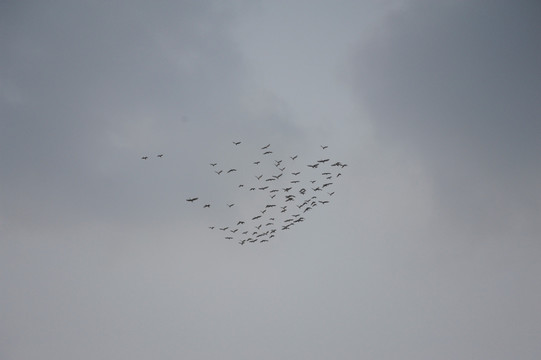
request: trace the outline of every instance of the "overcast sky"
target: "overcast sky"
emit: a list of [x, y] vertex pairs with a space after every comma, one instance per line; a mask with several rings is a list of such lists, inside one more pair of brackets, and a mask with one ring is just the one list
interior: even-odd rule
[[[55, 359], [539, 359], [541, 355], [541, 108], [541, 6], [535, 1], [431, 1], [427, 0], [303, 1], [3, 1], [0, 10], [0, 359]], [[258, 212], [251, 196], [214, 174], [209, 162], [231, 165], [253, 181], [250, 166], [268, 142], [278, 158], [295, 155], [307, 163], [324, 156], [349, 164], [333, 186], [332, 202], [311, 211], [304, 222], [266, 242], [240, 245], [207, 228]], [[221, 204], [236, 202], [238, 207], [213, 206], [210, 212], [184, 200], [193, 196]]]

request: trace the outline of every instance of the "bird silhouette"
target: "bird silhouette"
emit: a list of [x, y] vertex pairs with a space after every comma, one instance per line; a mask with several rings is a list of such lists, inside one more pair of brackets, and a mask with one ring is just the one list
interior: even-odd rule
[[267, 151], [262, 154], [264, 155], [270, 154], [273, 152], [271, 151]]
[[321, 145], [322, 150], [323, 149], [327, 149], [329, 147], [327, 146]]
[[158, 154], [157, 157], [159, 158], [163, 157], [164, 154]]
[[148, 156], [145, 156], [141, 157], [141, 159], [146, 160], [148, 159]]
[[241, 141], [236, 142], [234, 141], [233, 140], [233, 144], [237, 145], [241, 144]]
[[269, 144], [261, 148], [262, 150], [266, 149], [271, 145]]
[[189, 202], [193, 202], [199, 199], [198, 198], [198, 197], [196, 197], [187, 199], [185, 200]]

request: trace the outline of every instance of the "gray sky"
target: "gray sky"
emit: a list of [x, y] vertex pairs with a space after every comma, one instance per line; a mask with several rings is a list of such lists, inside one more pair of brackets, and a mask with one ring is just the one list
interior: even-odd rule
[[[541, 7], [533, 1], [470, 1], [440, 2], [416, 0], [362, 1], [161, 1], [75, 2], [59, 1], [3, 2], [0, 12], [0, 359], [302, 359], [538, 359], [541, 355], [541, 261], [541, 109], [538, 102], [541, 95]], [[323, 143], [330, 158], [347, 163], [331, 203], [309, 214], [304, 222], [264, 244], [239, 245], [206, 228], [257, 212], [253, 199], [211, 173], [209, 161], [243, 167], [239, 177], [252, 175], [248, 167], [259, 148], [269, 143], [280, 157], [295, 154], [309, 162], [321, 157]], [[209, 197], [215, 204], [236, 201], [239, 207], [207, 210], [185, 203], [189, 196]]]

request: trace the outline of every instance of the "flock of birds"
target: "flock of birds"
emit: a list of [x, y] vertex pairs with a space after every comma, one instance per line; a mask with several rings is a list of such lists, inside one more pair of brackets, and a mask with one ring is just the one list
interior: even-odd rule
[[[245, 216], [227, 224], [209, 226], [210, 230], [221, 232], [226, 240], [234, 240], [243, 245], [247, 243], [261, 243], [268, 242], [276, 237], [279, 232], [288, 230], [304, 221], [306, 216], [316, 208], [329, 204], [335, 192], [333, 189], [347, 164], [337, 161], [332, 161], [326, 156], [307, 164], [301, 162], [296, 154], [283, 159], [274, 159], [271, 144], [260, 147], [261, 159], [254, 161], [250, 165], [248, 178], [244, 177], [240, 180], [236, 177], [232, 179], [241, 183], [236, 184], [237, 189], [255, 196], [261, 201], [258, 213]], [[209, 164], [216, 176], [235, 176], [239, 171], [235, 168], [223, 168], [217, 161]], [[221, 205], [201, 201], [198, 195], [185, 199], [189, 203], [195, 205], [202, 202], [202, 208], [207, 209], [218, 207]], [[225, 209], [232, 209], [236, 202], [221, 204]], [[325, 155], [328, 146], [321, 144], [322, 153]], [[233, 141], [234, 146], [239, 146], [242, 141]], [[142, 160], [147, 160], [149, 156], [143, 156]], [[158, 159], [164, 156], [160, 153]]]

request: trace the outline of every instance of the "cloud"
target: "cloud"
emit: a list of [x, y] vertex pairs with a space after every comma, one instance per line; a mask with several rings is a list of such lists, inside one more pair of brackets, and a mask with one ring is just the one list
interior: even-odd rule
[[391, 13], [370, 39], [360, 45], [352, 63], [354, 75], [353, 88], [370, 116], [377, 138], [388, 147], [405, 150], [424, 161], [434, 182], [436, 200], [443, 213], [441, 218], [456, 219], [457, 225], [486, 236], [496, 229], [514, 227], [531, 237], [538, 229], [530, 215], [541, 208], [538, 179], [541, 173], [538, 155], [541, 150], [541, 110], [537, 100], [541, 91], [541, 72], [538, 65], [541, 55], [541, 48], [535, 36], [541, 30], [538, 18], [540, 7], [532, 2], [522, 2], [518, 5], [500, 1], [488, 5], [479, 1], [468, 2], [436, 3], [428, 1], [413, 1]]

